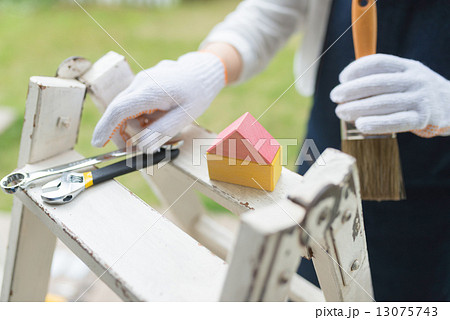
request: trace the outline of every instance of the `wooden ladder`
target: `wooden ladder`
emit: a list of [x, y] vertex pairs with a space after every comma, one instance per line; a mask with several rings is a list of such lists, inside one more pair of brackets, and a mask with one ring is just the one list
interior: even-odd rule
[[[114, 180], [103, 183], [79, 195], [75, 201], [61, 206], [44, 204], [40, 196], [42, 183], [17, 192], [14, 199], [8, 249], [1, 294], [1, 301], [43, 301], [46, 295], [55, 243], [57, 237], [115, 292], [125, 301], [326, 301], [372, 301], [373, 296], [359, 190], [359, 181], [354, 159], [336, 150], [327, 149], [304, 177], [284, 168], [275, 191], [268, 192], [210, 180], [207, 173], [206, 160], [201, 156], [207, 148], [201, 141], [212, 141], [215, 135], [198, 126], [191, 126], [182, 133], [185, 143], [177, 159], [150, 174], [144, 169], [142, 173], [166, 207], [161, 213], [151, 207]], [[92, 65], [86, 73], [76, 79], [65, 79], [53, 77], [30, 77], [18, 165], [22, 170], [32, 171], [84, 158], [73, 149], [76, 142], [86, 90], [102, 112], [113, 98], [131, 82], [134, 76], [124, 57], [111, 51]], [[207, 214], [195, 191], [205, 195], [240, 217], [240, 225], [236, 235]], [[322, 290], [295, 274], [301, 257], [312, 258]]]

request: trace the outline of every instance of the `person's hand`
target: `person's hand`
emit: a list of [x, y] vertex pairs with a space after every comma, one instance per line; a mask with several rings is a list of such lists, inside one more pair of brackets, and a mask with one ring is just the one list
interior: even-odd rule
[[[123, 146], [129, 137], [124, 134], [124, 130], [128, 121], [140, 120], [146, 116], [145, 120], [149, 120], [153, 115], [158, 114], [146, 128], [146, 152], [152, 153], [168, 140], [179, 132], [207, 109], [215, 97], [226, 84], [226, 70], [220, 58], [210, 52], [192, 52], [182, 56], [176, 61], [164, 60], [152, 68], [139, 72], [131, 84], [112, 101], [97, 124], [92, 139], [92, 146], [102, 147], [113, 138], [116, 143]], [[144, 127], [145, 121], [140, 121]]]
[[339, 76], [340, 84], [331, 91], [330, 97], [333, 102], [339, 104], [335, 110], [338, 117], [347, 122], [354, 122], [358, 130], [365, 134], [376, 134], [411, 131], [422, 137], [431, 137], [439, 135], [450, 135], [450, 82], [418, 61], [411, 60], [384, 54], [377, 54], [361, 58], [348, 65]]

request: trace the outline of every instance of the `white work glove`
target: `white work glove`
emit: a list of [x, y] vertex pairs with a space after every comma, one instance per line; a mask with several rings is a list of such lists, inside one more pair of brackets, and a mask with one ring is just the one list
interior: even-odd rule
[[176, 61], [164, 60], [152, 68], [139, 72], [129, 86], [112, 101], [96, 126], [92, 139], [92, 146], [101, 147], [114, 137], [116, 144], [123, 147], [128, 137], [123, 133], [127, 122], [138, 121], [132, 120], [147, 114], [152, 114], [156, 110], [165, 111], [164, 115], [145, 128], [144, 139], [139, 138], [139, 146], [145, 146], [145, 151], [151, 153], [158, 149], [162, 144], [178, 133], [206, 110], [219, 92], [226, 84], [226, 71], [221, 59], [209, 52], [192, 52], [182, 56]]
[[366, 134], [376, 134], [411, 131], [420, 137], [433, 137], [439, 135], [450, 135], [450, 82], [418, 61], [411, 60], [384, 54], [375, 54], [358, 59], [347, 66], [339, 76], [340, 84], [331, 91], [330, 96], [331, 100], [337, 104], [336, 113], [339, 118], [347, 122], [354, 122], [358, 130]]

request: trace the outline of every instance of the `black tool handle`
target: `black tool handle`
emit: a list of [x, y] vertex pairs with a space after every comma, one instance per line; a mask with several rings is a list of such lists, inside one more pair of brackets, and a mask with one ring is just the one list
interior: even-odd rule
[[[159, 152], [152, 154], [143, 154], [137, 155], [130, 159], [123, 160], [105, 167], [92, 171], [93, 185], [103, 182], [128, 173], [145, 168], [149, 166], [157, 164], [162, 161], [166, 159], [172, 160], [176, 158], [179, 154], [179, 149], [174, 149], [169, 152], [162, 148]], [[170, 153], [170, 157], [166, 156]]]

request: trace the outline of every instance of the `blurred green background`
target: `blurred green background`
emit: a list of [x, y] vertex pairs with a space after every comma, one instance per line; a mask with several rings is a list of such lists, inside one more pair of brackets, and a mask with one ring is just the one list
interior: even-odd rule
[[[53, 76], [59, 63], [67, 57], [77, 55], [94, 61], [110, 50], [126, 55], [76, 4], [69, 0], [63, 1], [46, 0], [42, 1], [0, 0], [0, 106], [12, 106], [17, 112], [17, 119], [0, 137], [0, 177], [4, 176], [16, 168], [28, 81], [29, 77], [35, 75]], [[237, 6], [239, 0], [215, 0], [205, 1], [185, 0], [171, 6], [162, 7], [123, 5], [106, 5], [90, 2], [82, 2], [86, 9], [142, 66], [150, 67], [163, 59], [174, 59], [186, 52], [196, 50], [199, 44], [213, 26], [219, 22]], [[201, 125], [217, 133], [248, 110], [257, 118], [294, 80], [292, 69], [294, 52], [302, 36], [296, 35], [277, 55], [265, 71], [245, 84], [223, 90], [206, 113], [198, 120]], [[304, 138], [311, 99], [300, 96], [292, 87], [259, 121], [276, 138]], [[103, 150], [90, 146], [91, 136], [100, 114], [88, 96], [85, 103], [77, 149], [86, 157], [112, 150], [112, 144]], [[125, 185], [151, 205], [158, 206], [158, 201], [138, 172], [118, 179]], [[10, 211], [12, 203], [12, 196], [0, 193], [0, 212]], [[300, 146], [288, 148], [288, 167], [292, 170]], [[221, 211], [221, 207], [205, 198], [205, 203], [210, 210]], [[129, 59], [133, 71], [138, 72], [140, 68]]]

